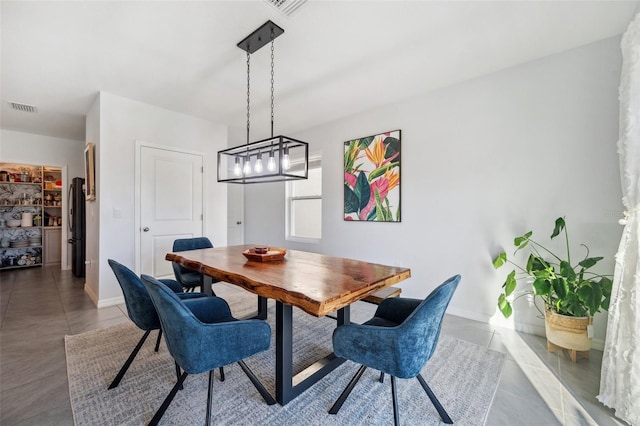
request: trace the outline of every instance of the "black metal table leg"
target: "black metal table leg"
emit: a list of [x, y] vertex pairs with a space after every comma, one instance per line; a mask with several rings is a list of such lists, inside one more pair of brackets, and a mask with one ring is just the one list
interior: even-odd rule
[[213, 281], [212, 277], [203, 274], [202, 277], [202, 286], [201, 291], [208, 296], [215, 296], [215, 294], [212, 289], [212, 285]]
[[[292, 335], [293, 331], [293, 307], [276, 300], [276, 400], [281, 405], [285, 405], [342, 364], [346, 360], [336, 357], [333, 353], [313, 364], [293, 377]], [[350, 307], [348, 306], [339, 310], [337, 314], [337, 325], [348, 324], [350, 320]]]
[[276, 301], [276, 400], [283, 406], [293, 398], [293, 382], [292, 335], [292, 306]]
[[258, 296], [258, 310], [257, 315], [253, 318], [264, 320], [268, 319], [267, 318], [267, 298], [262, 296]]

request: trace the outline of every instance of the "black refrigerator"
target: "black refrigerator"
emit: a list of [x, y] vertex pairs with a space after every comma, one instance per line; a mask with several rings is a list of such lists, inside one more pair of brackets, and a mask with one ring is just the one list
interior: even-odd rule
[[71, 238], [67, 242], [72, 245], [72, 273], [77, 277], [85, 277], [85, 237], [86, 233], [85, 208], [85, 196], [83, 188], [85, 178], [76, 177], [72, 179], [69, 189], [69, 200], [68, 223]]

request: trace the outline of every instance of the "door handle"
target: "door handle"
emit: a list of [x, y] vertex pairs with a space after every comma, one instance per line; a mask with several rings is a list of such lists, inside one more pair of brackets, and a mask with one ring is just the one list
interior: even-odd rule
[[237, 221], [236, 223], [237, 225], [241, 225], [243, 223], [241, 221]]
[[145, 232], [147, 232], [151, 229], [148, 227], [144, 227], [143, 230]]

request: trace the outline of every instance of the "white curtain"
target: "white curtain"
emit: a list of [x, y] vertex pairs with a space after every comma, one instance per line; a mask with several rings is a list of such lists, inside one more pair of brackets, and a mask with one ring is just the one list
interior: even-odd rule
[[637, 14], [625, 33], [621, 44], [623, 63], [619, 93], [620, 105], [620, 134], [618, 144], [624, 205], [626, 209], [624, 219], [620, 221], [625, 227], [616, 257], [611, 304], [608, 313], [608, 325], [602, 364], [599, 401], [615, 410], [616, 416], [632, 425], [640, 425], [640, 244], [639, 240], [640, 202], [640, 14]]

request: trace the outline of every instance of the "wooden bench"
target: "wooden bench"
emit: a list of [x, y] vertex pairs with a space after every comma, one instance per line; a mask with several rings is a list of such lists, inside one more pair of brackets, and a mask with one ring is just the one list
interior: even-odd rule
[[[401, 288], [393, 287], [387, 287], [364, 298], [362, 301], [378, 305], [385, 299], [391, 297], [397, 297], [401, 294], [402, 290]], [[328, 315], [326, 316], [335, 320], [338, 318], [333, 315]]]
[[374, 304], [380, 304], [384, 299], [392, 297], [397, 297], [401, 295], [402, 289], [397, 287], [387, 287], [362, 299], [363, 301]]

